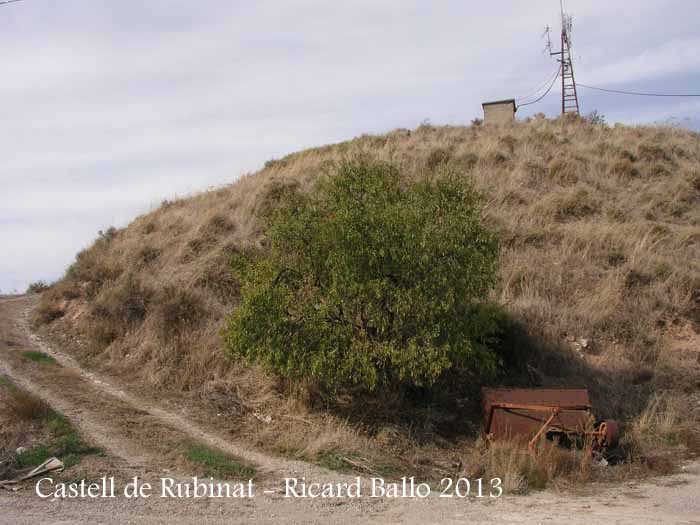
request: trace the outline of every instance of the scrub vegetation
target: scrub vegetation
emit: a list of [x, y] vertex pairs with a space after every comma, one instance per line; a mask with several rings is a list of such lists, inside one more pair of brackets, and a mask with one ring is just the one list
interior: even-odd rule
[[220, 452], [198, 443], [183, 443], [182, 447], [187, 461], [194, 465], [196, 469], [200, 470], [202, 475], [209, 476], [222, 476], [226, 478], [251, 479], [255, 476], [256, 470], [252, 467], [244, 464], [229, 455]]
[[237, 258], [237, 276], [242, 285], [242, 303], [229, 318], [225, 338], [231, 357], [244, 357], [252, 364], [259, 362], [294, 384], [307, 384], [331, 398], [341, 391], [397, 393], [403, 388], [431, 388], [447, 374], [480, 384], [492, 378], [501, 360], [489, 344], [499, 333], [500, 311], [486, 301], [496, 279], [498, 245], [495, 237], [480, 224], [480, 199], [467, 179], [447, 172], [415, 182], [403, 180], [398, 169], [386, 163], [359, 160], [343, 162], [333, 174], [322, 178], [309, 194], [290, 193], [272, 213], [266, 233], [269, 246]]
[[[87, 343], [75, 350], [86, 359], [155, 391], [188, 396], [226, 417], [233, 435], [266, 450], [309, 460], [351, 464], [368, 472], [391, 467], [431, 478], [454, 473], [455, 465], [476, 465], [477, 472], [503, 460], [495, 449], [486, 453], [475, 440], [479, 425], [479, 388], [483, 383], [541, 386], [588, 386], [597, 415], [622, 421], [625, 432], [624, 455], [653, 470], [660, 456], [676, 458], [695, 449], [698, 410], [677, 410], [672, 421], [662, 418], [667, 406], [698, 407], [700, 303], [700, 140], [696, 132], [668, 127], [630, 127], [577, 118], [546, 119], [540, 116], [508, 126], [421, 126], [303, 151], [266, 163], [264, 168], [231, 184], [184, 199], [170, 200], [121, 229], [102, 231], [93, 246], [80, 253], [63, 278], [46, 290], [34, 315], [36, 324], [77, 333]], [[523, 479], [560, 479], [563, 467], [544, 477], [527, 465], [514, 468], [514, 487]], [[441, 228], [450, 220], [466, 241], [460, 246]], [[456, 191], [468, 214], [450, 216]], [[358, 181], [371, 192], [358, 200], [351, 185]], [[291, 325], [283, 325], [280, 304], [293, 313]], [[455, 263], [439, 260], [446, 241]], [[394, 282], [388, 264], [397, 264], [403, 281]], [[490, 237], [500, 239], [496, 266]], [[485, 325], [475, 313], [489, 305]], [[367, 204], [370, 213], [363, 213], [350, 202]], [[478, 272], [466, 262], [481, 257]], [[445, 196], [445, 211], [435, 204]]]
[[51, 365], [56, 364], [56, 360], [52, 357], [40, 351], [26, 351], [22, 353], [23, 357], [31, 361], [42, 364], [47, 364]]
[[0, 436], [0, 460], [4, 460], [0, 466], [0, 479], [11, 478], [16, 472], [35, 467], [49, 458], [54, 456], [60, 459], [68, 469], [79, 462], [86, 455], [100, 454], [100, 450], [85, 443], [77, 431], [63, 415], [55, 411], [43, 400], [17, 387], [7, 378], [0, 376]]

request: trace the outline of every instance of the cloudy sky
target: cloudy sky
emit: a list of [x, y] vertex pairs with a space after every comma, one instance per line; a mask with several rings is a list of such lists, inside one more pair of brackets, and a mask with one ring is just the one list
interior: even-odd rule
[[[544, 51], [543, 28], [558, 25], [558, 0], [451, 0], [239, 1], [225, 0], [25, 0], [0, 6], [0, 152], [0, 291], [23, 291], [29, 281], [58, 278], [80, 249], [87, 246], [101, 228], [123, 225], [166, 199], [224, 184], [272, 159], [303, 148], [404, 127], [414, 127], [427, 118], [432, 124], [464, 124], [481, 114], [481, 101], [526, 96], [553, 74], [556, 65]], [[685, 0], [568, 0], [565, 5], [574, 18], [575, 71], [579, 82], [610, 88], [671, 92], [700, 92], [700, 2]], [[700, 98], [657, 99], [608, 95], [580, 89], [582, 112], [598, 109], [609, 122], [642, 123], [670, 121], [697, 129], [700, 124]], [[547, 99], [519, 111], [520, 117], [539, 111], [556, 116], [559, 105], [556, 88]]]

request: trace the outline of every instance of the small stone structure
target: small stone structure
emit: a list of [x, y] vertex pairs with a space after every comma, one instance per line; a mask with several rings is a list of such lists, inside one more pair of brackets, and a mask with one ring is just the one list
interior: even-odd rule
[[484, 113], [484, 124], [503, 124], [515, 121], [516, 104], [514, 99], [508, 99], [504, 100], [483, 103], [482, 105]]

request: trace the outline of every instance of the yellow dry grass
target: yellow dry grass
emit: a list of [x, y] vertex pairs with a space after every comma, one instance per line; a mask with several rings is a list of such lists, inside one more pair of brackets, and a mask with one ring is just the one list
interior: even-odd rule
[[[27, 448], [38, 440], [45, 438], [48, 433], [43, 420], [53, 413], [50, 407], [43, 401], [14, 386], [6, 377], [0, 375], [0, 460], [7, 460], [15, 454], [17, 448], [21, 446]], [[7, 465], [2, 461], [0, 465], [0, 479], [6, 479], [2, 476]]]
[[[270, 162], [260, 172], [242, 177], [230, 185], [171, 202], [135, 219], [127, 228], [103, 234], [95, 245], [83, 252], [64, 278], [45, 294], [36, 319], [46, 321], [87, 308], [85, 315], [66, 315], [62, 322], [72, 330], [102, 335], [86, 351], [103, 365], [148, 387], [192, 394], [241, 417], [241, 433], [268, 449], [287, 450], [296, 438], [295, 453], [311, 456], [340, 447], [351, 450], [384, 449], [382, 428], [349, 427], [344, 419], [285, 401], [284, 388], [261, 371], [224, 359], [219, 336], [224, 317], [238, 301], [238, 284], [226, 268], [231, 253], [266, 242], [259, 213], [272, 205], [286, 186], [308, 191], [316, 177], [344, 157], [361, 154], [396, 163], [411, 178], [429, 177], [440, 164], [447, 163], [471, 179], [486, 197], [485, 220], [502, 234], [500, 284], [493, 294], [541, 350], [530, 360], [531, 381], [547, 385], [574, 384], [588, 386], [600, 416], [627, 419], [643, 411], [650, 394], [673, 383], [674, 367], [657, 368], [664, 353], [664, 334], [670, 325], [700, 323], [700, 141], [696, 132], [666, 127], [597, 126], [578, 119], [549, 120], [539, 117], [504, 127], [438, 127], [423, 125], [413, 131], [402, 129], [379, 136], [364, 136], [340, 144], [307, 150]], [[415, 430], [398, 429], [396, 442], [414, 450]], [[255, 413], [271, 414], [273, 423], [260, 425]], [[698, 368], [685, 364], [683, 374], [698, 377]], [[591, 342], [585, 349], [576, 345], [583, 337]], [[189, 319], [183, 329], [178, 319]], [[172, 290], [183, 291], [174, 299]]]
[[464, 474], [472, 479], [480, 477], [489, 480], [495, 478], [501, 479], [501, 487], [506, 494], [520, 494], [553, 486], [557, 487], [574, 486], [590, 479], [592, 459], [585, 449], [564, 449], [553, 442], [543, 439], [538, 442], [531, 452], [528, 449], [526, 440], [506, 440], [492, 443], [487, 446], [483, 441], [477, 441], [465, 457], [465, 467]]

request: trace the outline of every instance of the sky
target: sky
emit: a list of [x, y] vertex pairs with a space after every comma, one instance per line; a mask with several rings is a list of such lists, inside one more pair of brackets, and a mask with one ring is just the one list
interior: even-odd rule
[[[557, 64], [544, 51], [543, 28], [551, 26], [558, 41], [559, 7], [558, 0], [497, 0], [490, 2], [455, 0], [345, 0], [341, 2], [310, 0], [258, 1], [210, 0], [25, 0], [0, 7], [0, 292], [24, 291], [30, 281], [58, 279], [77, 254], [109, 226], [121, 227], [168, 199], [226, 184], [263, 166], [264, 162], [304, 148], [346, 140], [364, 133], [383, 133], [399, 127], [413, 128], [421, 123], [460, 125], [482, 115], [481, 102], [526, 96], [552, 76]], [[564, 7], [573, 17], [574, 70], [578, 82], [612, 89], [700, 93], [700, 2], [685, 0], [567, 0]], [[608, 122], [669, 124], [700, 128], [700, 98], [649, 98], [612, 95], [579, 89], [582, 113], [598, 110]], [[555, 117], [560, 108], [559, 85], [540, 103], [519, 109], [519, 119], [540, 111]]]

